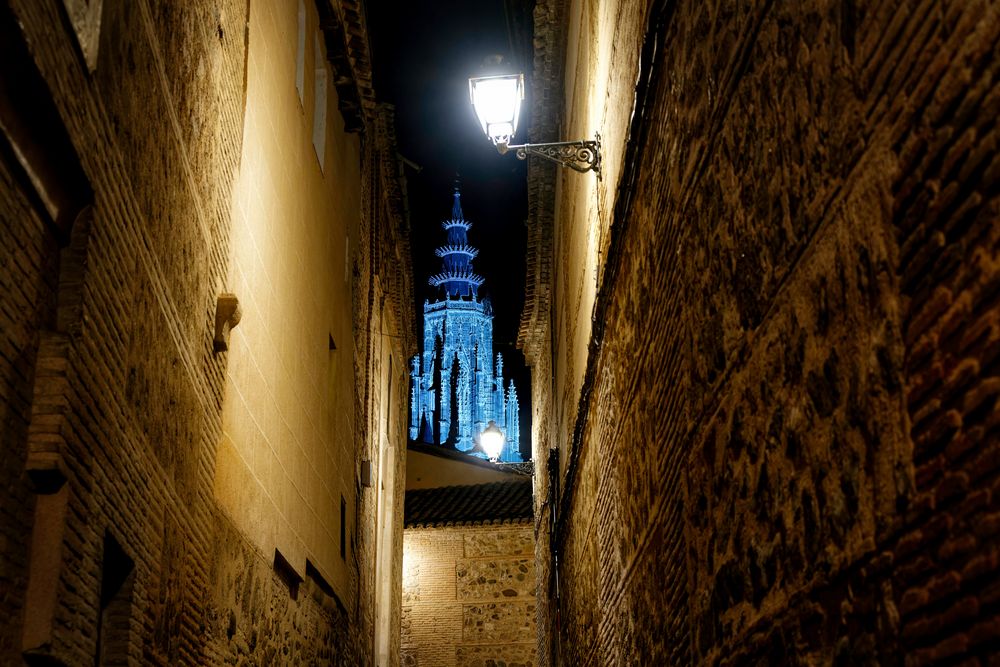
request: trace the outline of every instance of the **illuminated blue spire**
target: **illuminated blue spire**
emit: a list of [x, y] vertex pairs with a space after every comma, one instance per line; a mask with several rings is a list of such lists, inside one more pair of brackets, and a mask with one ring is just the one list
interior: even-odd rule
[[442, 271], [428, 280], [432, 286], [443, 288], [446, 296], [452, 298], [477, 297], [477, 291], [484, 281], [482, 277], [472, 271], [472, 261], [478, 254], [478, 250], [468, 244], [467, 235], [471, 223], [465, 220], [461, 206], [459, 189], [456, 184], [451, 219], [442, 222], [442, 226], [447, 232], [447, 244], [436, 249], [435, 254], [442, 259]]
[[472, 261], [479, 251], [468, 244], [467, 233], [472, 224], [463, 218], [459, 189], [455, 187], [451, 218], [441, 224], [447, 232], [447, 243], [436, 250], [436, 255], [442, 259], [442, 272], [430, 279], [430, 284], [442, 288], [444, 298], [434, 302], [425, 302], [422, 352], [413, 359], [411, 366], [411, 413], [409, 439], [455, 448], [476, 456], [486, 457], [478, 446], [479, 436], [491, 420], [505, 430], [505, 444], [500, 459], [505, 462], [520, 462], [517, 393], [512, 381], [505, 390], [503, 375], [503, 361], [499, 354], [494, 357], [492, 333], [493, 313], [488, 299], [479, 301], [477, 292], [484, 280], [472, 271]]

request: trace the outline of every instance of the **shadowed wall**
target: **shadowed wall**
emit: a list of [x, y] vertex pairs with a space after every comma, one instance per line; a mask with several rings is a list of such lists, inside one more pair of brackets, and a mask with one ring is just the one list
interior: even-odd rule
[[[788, 3], [652, 2], [541, 2], [536, 9], [534, 141], [603, 136], [604, 179], [533, 166], [528, 279], [535, 297], [522, 316], [521, 343], [533, 365], [535, 462], [550, 461], [553, 477], [539, 464], [536, 526], [546, 534], [555, 511], [555, 531], [539, 537], [539, 576], [551, 601], [540, 604], [541, 624], [556, 633], [552, 604], [561, 610], [558, 646], [540, 638], [541, 650], [558, 652], [566, 664], [890, 664], [906, 656], [908, 664], [984, 659], [997, 651], [1000, 449], [996, 432], [998, 243], [997, 54], [1000, 26], [996, 5], [984, 2]], [[552, 554], [558, 555], [558, 601], [554, 597]]]

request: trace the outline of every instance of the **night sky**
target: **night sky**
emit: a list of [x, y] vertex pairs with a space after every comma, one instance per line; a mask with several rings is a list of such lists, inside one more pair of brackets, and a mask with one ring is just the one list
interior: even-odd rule
[[[407, 168], [418, 335], [422, 333], [422, 307], [425, 299], [440, 299], [439, 290], [428, 285], [427, 278], [440, 271], [441, 261], [433, 251], [446, 240], [440, 222], [450, 217], [454, 180], [460, 179], [464, 217], [472, 223], [468, 242], [481, 250], [473, 269], [486, 279], [478, 294], [491, 299], [494, 311], [494, 351], [504, 354], [506, 377], [513, 377], [518, 389], [522, 457], [530, 459], [530, 377], [515, 343], [524, 294], [527, 202], [525, 164], [510, 154], [501, 157], [483, 133], [469, 101], [468, 78], [478, 73], [486, 56], [500, 54], [522, 71], [525, 66], [516, 55], [518, 35], [508, 30], [508, 16], [502, 1], [454, 0], [415, 3], [375, 0], [367, 5], [377, 100], [395, 105], [399, 153], [421, 169]], [[524, 115], [514, 142], [524, 143], [527, 123]]]

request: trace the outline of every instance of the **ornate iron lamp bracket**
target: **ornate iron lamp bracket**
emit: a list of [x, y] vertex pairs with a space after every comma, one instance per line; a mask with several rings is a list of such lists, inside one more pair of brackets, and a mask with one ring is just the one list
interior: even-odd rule
[[580, 172], [595, 171], [600, 179], [601, 170], [600, 135], [596, 134], [594, 140], [534, 144], [512, 145], [499, 144], [498, 148], [502, 154], [513, 149], [518, 159], [525, 160], [528, 155], [534, 155]]

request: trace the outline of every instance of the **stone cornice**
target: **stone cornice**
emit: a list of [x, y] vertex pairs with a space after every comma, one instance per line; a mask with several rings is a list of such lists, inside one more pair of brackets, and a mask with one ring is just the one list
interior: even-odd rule
[[[528, 205], [525, 296], [525, 305], [521, 315], [517, 344], [524, 353], [529, 365], [534, 363], [548, 332], [551, 283], [553, 224], [557, 170], [554, 164], [540, 160], [531, 160], [528, 164]], [[529, 143], [543, 143], [557, 140], [563, 97], [563, 78], [567, 8], [565, 0], [538, 0], [534, 12], [534, 62], [530, 88], [530, 108]]]
[[387, 104], [380, 104], [374, 111], [374, 134], [376, 153], [381, 164], [380, 190], [382, 194], [387, 223], [375, 232], [381, 242], [376, 246], [382, 248], [380, 256], [373, 259], [373, 268], [379, 275], [388, 298], [400, 320], [403, 351], [408, 355], [416, 354], [417, 349], [413, 308], [413, 279], [410, 255], [410, 225], [406, 199], [406, 181], [403, 164], [397, 149], [394, 120], [394, 108]]
[[346, 132], [360, 132], [373, 117], [375, 109], [375, 95], [373, 89], [371, 59], [364, 6], [360, 0], [316, 0], [320, 27], [323, 33], [327, 52], [327, 58], [333, 70], [333, 84], [337, 93], [339, 110], [344, 120]]

